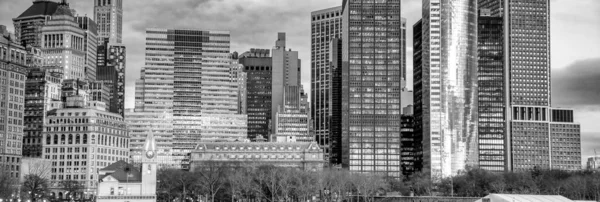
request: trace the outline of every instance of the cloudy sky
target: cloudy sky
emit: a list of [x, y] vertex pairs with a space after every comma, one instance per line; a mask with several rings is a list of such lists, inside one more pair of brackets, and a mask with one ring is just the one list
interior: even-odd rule
[[[135, 80], [139, 78], [139, 72], [144, 63], [144, 51], [145, 29], [150, 27], [171, 28], [189, 28], [209, 30], [229, 30], [231, 34], [231, 51], [243, 52], [253, 48], [272, 48], [278, 32], [287, 32], [288, 47], [300, 52], [303, 69], [303, 83], [307, 89], [310, 85], [310, 12], [340, 5], [342, 0], [168, 0], [124, 0], [124, 27], [123, 40], [127, 47], [127, 91], [126, 108], [133, 108]], [[576, 120], [582, 124], [583, 136], [583, 152], [585, 156], [593, 154], [593, 148], [600, 150], [600, 6], [600, 0], [551, 0], [552, 55], [553, 85], [553, 105], [576, 109]], [[0, 24], [8, 26], [12, 30], [12, 18], [16, 17], [31, 5], [31, 0], [0, 0]], [[409, 26], [408, 35], [412, 35], [412, 26], [421, 16], [421, 0], [402, 0], [402, 15], [407, 18]], [[70, 0], [71, 6], [76, 9], [78, 14], [93, 16], [93, 0]], [[408, 67], [412, 67], [412, 49], [408, 48]], [[407, 37], [408, 44], [412, 44], [411, 37]]]

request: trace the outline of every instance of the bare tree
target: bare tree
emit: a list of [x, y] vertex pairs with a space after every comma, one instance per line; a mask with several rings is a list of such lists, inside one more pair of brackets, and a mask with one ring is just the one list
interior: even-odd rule
[[167, 170], [162, 170], [158, 173], [159, 187], [158, 191], [161, 196], [171, 201], [178, 197], [183, 202], [187, 196], [191, 193], [190, 189], [196, 180], [193, 175], [188, 172], [176, 169], [165, 169]]
[[199, 180], [195, 183], [204, 189], [203, 190], [207, 191], [213, 202], [215, 201], [215, 197], [224, 187], [227, 182], [226, 178], [226, 174], [229, 168], [223, 163], [213, 161], [209, 161], [204, 163], [203, 162], [203, 166], [197, 169], [200, 169], [194, 173], [199, 176]]
[[21, 188], [22, 188], [22, 193], [26, 193], [28, 194], [30, 199], [34, 202], [38, 199], [40, 198], [44, 198], [49, 191], [49, 182], [47, 178], [41, 177], [37, 175], [30, 174], [25, 176], [25, 179], [23, 184]]
[[33, 160], [33, 159], [29, 161], [27, 170], [27, 174], [31, 174], [39, 176], [43, 178], [49, 179], [50, 178], [51, 168], [51, 162], [44, 159], [37, 159]]

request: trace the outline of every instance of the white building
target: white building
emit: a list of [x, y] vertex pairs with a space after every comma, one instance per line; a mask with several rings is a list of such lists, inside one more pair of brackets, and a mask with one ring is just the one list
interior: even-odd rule
[[154, 136], [151, 134], [147, 136], [144, 146], [144, 153], [141, 167], [137, 167], [122, 160], [112, 164], [98, 171], [100, 181], [98, 185], [97, 195], [97, 202], [120, 202], [124, 201], [133, 202], [155, 202], [156, 200], [157, 172], [158, 164], [156, 156], [157, 148], [156, 142]]

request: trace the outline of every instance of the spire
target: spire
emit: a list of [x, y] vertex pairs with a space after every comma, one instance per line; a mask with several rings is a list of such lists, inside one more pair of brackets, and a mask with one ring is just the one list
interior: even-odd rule
[[153, 133], [149, 133], [146, 138], [144, 145], [144, 152], [146, 152], [150, 151], [155, 152], [156, 150], [156, 142]]

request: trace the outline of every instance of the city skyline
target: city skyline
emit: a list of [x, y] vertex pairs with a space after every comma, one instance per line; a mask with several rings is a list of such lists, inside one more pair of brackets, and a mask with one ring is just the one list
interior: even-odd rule
[[[133, 108], [134, 81], [139, 77], [139, 71], [143, 63], [143, 54], [144, 32], [146, 27], [189, 27], [190, 22], [185, 20], [175, 23], [169, 23], [171, 19], [183, 15], [202, 23], [194, 23], [195, 28], [211, 30], [230, 30], [232, 34], [232, 51], [243, 52], [253, 47], [270, 49], [272, 39], [278, 31], [289, 32], [290, 46], [299, 51], [303, 64], [303, 84], [308, 88], [310, 81], [309, 61], [310, 55], [309, 36], [310, 12], [340, 5], [338, 0], [304, 2], [297, 6], [295, 1], [279, 1], [274, 4], [265, 1], [253, 3], [252, 5], [240, 3], [236, 5], [230, 2], [209, 1], [182, 1], [173, 4], [160, 1], [142, 2], [150, 5], [138, 10], [140, 2], [134, 1], [124, 1], [124, 7], [124, 42], [129, 47], [128, 54], [129, 67], [127, 77], [127, 89], [126, 108]], [[583, 157], [593, 154], [593, 148], [600, 147], [600, 143], [593, 145], [600, 137], [592, 137], [600, 132], [600, 127], [593, 123], [600, 119], [600, 105], [594, 104], [599, 90], [594, 88], [593, 78], [600, 74], [595, 68], [600, 60], [600, 39], [588, 37], [600, 34], [600, 2], [593, 0], [570, 1], [562, 0], [551, 0], [552, 61], [553, 75], [553, 95], [560, 95], [552, 103], [558, 106], [569, 107], [576, 109], [576, 121], [582, 124]], [[13, 30], [11, 19], [18, 15], [9, 10], [23, 10], [32, 5], [30, 1], [9, 0], [0, 2], [0, 24], [8, 25], [9, 30]], [[408, 19], [407, 24], [412, 26], [419, 17], [421, 12], [421, 1], [411, 0], [402, 0], [403, 16]], [[290, 22], [281, 28], [272, 28], [265, 26], [248, 27], [240, 25], [248, 22], [238, 17], [250, 14], [254, 17], [247, 20], [256, 21], [249, 24], [259, 24], [281, 14], [285, 16], [272, 23]], [[71, 1], [72, 7], [76, 9], [79, 15], [93, 16], [93, 1]], [[164, 16], [160, 19], [146, 18], [135, 18], [131, 16], [152, 16], [156, 13], [183, 13]], [[220, 15], [213, 11], [220, 9], [227, 11], [239, 11], [231, 16]], [[258, 15], [259, 10], [269, 9], [277, 11], [273, 14]], [[412, 58], [407, 56], [409, 72], [411, 72]], [[587, 78], [588, 84], [581, 85], [576, 81]], [[214, 12], [193, 12], [188, 11], [208, 9]], [[180, 12], [169, 12], [176, 8], [185, 9]], [[409, 25], [408, 36], [412, 35], [412, 29]], [[407, 55], [412, 55], [412, 49], [408, 48]], [[413, 44], [410, 36], [406, 44]], [[215, 23], [215, 19], [219, 22], [236, 22], [234, 23]], [[163, 11], [155, 10], [163, 7]], [[182, 5], [188, 2], [189, 6]]]

